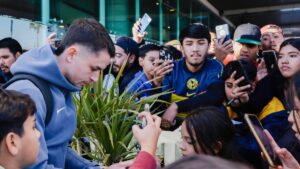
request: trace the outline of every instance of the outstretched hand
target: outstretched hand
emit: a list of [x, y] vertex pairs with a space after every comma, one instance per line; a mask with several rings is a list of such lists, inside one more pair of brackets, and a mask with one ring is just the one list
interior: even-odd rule
[[270, 169], [300, 169], [300, 166], [296, 159], [293, 156], [286, 148], [280, 148], [271, 135], [267, 130], [264, 130], [265, 133], [267, 137], [270, 142], [271, 146], [273, 150], [278, 156], [282, 163], [282, 166], [270, 167]]
[[145, 31], [143, 33], [139, 33], [139, 30], [141, 26], [141, 20], [139, 17], [139, 20], [133, 25], [132, 30], [133, 40], [137, 42], [139, 44], [141, 43], [144, 38], [148, 33]]
[[151, 115], [150, 112], [143, 112], [138, 115], [139, 118], [144, 118], [146, 121], [146, 125], [142, 128], [141, 129], [138, 125], [134, 125], [132, 128], [133, 134], [134, 136], [137, 140], [141, 147], [141, 151], [144, 151], [149, 153], [154, 156], [155, 156], [156, 149], [159, 136], [161, 131], [160, 126], [161, 122], [161, 118], [156, 115]]

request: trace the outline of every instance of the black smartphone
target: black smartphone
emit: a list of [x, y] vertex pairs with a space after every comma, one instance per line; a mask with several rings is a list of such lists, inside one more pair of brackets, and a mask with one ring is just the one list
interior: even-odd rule
[[224, 42], [228, 41], [229, 39], [230, 41], [230, 35], [229, 28], [228, 24], [222, 24], [224, 25], [219, 25], [215, 27], [216, 32], [216, 36], [219, 41], [222, 37], [225, 37]]
[[162, 47], [159, 52], [159, 59], [162, 60], [166, 61], [169, 60], [173, 60], [173, 56], [171, 51], [164, 47]]
[[146, 29], [152, 20], [152, 18], [146, 13], [145, 13], [142, 18], [141, 21], [141, 25], [138, 31], [139, 33], [143, 33]]
[[[232, 72], [236, 71], [235, 80], [236, 80], [243, 76], [244, 78], [238, 85], [239, 87], [244, 86], [251, 84], [248, 76], [242, 65], [241, 61], [239, 60], [236, 60], [229, 62], [228, 65], [227, 65], [230, 70], [228, 71]], [[250, 91], [250, 88], [249, 89]]]
[[281, 162], [277, 155], [273, 150], [271, 145], [265, 133], [264, 134], [264, 129], [261, 124], [259, 120], [256, 115], [250, 114], [245, 114], [244, 117], [246, 122], [250, 129], [250, 130], [258, 144], [263, 154], [270, 166], [274, 167], [282, 164], [281, 163]]
[[61, 45], [61, 40], [60, 39], [56, 39], [54, 42], [54, 47], [57, 48]]
[[274, 50], [268, 50], [266, 51], [262, 51], [262, 56], [265, 62], [265, 63], [268, 73], [270, 73], [276, 69], [278, 68], [277, 61], [277, 59], [276, 54]]

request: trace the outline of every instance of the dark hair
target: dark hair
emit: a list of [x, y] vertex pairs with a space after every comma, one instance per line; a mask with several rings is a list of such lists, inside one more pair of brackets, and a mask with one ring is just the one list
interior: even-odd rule
[[113, 57], [115, 53], [115, 50], [114, 45], [108, 33], [104, 27], [97, 21], [95, 19], [89, 18], [87, 19], [77, 19], [73, 21], [62, 40], [60, 47], [58, 47], [56, 55], [57, 54], [58, 55], [62, 53], [64, 49], [72, 45], [77, 43], [83, 45], [87, 47], [93, 52], [97, 52], [104, 49], [107, 49], [111, 57]]
[[198, 168], [205, 169], [249, 169], [251, 168], [247, 166], [239, 163], [229, 161], [216, 157], [204, 155], [191, 155], [193, 156], [188, 156], [181, 159], [171, 164], [164, 168], [165, 169], [200, 169]]
[[158, 51], [162, 48], [160, 46], [153, 44], [148, 44], [141, 46], [139, 49], [139, 57], [144, 58], [149, 51]]
[[[293, 110], [295, 107], [294, 102], [294, 98], [295, 94], [294, 93], [297, 86], [296, 83], [297, 79], [299, 76], [299, 71], [296, 76], [296, 73], [293, 77], [293, 78], [286, 79], [285, 77], [284, 82], [285, 83], [283, 83], [285, 91], [287, 91], [286, 106], [288, 110]], [[300, 51], [300, 38], [292, 38], [284, 40], [280, 46], [280, 50], [279, 51], [284, 47], [288, 45], [290, 45], [294, 47], [295, 48]]]
[[137, 59], [139, 56], [139, 45], [131, 38], [126, 36], [122, 36], [118, 38], [117, 39], [115, 45], [116, 45], [122, 48], [126, 54], [130, 56], [130, 55], [134, 54]]
[[296, 109], [295, 100], [296, 97], [299, 101], [300, 99], [300, 71], [298, 71], [292, 78], [289, 82], [290, 82], [288, 87], [287, 94], [288, 92], [287, 101], [288, 107], [291, 112], [292, 110], [293, 119], [294, 117], [294, 122], [299, 133], [300, 131], [300, 125], [296, 119], [295, 115], [296, 116], [300, 116], [300, 114], [298, 114], [296, 115], [297, 112], [293, 111]]
[[13, 132], [19, 135], [20, 136], [22, 136], [24, 132], [23, 125], [23, 124], [28, 117], [29, 116], [33, 115], [36, 110], [35, 104], [33, 100], [31, 99], [29, 95], [23, 94], [19, 92], [11, 90], [5, 90], [0, 88], [0, 139], [0, 143], [8, 133]]
[[208, 43], [212, 42], [211, 41], [211, 35], [210, 37], [209, 29], [204, 25], [200, 23], [194, 23], [189, 25], [181, 31], [179, 36], [179, 40], [182, 46], [183, 44], [183, 40], [186, 38], [191, 38], [200, 39], [204, 38], [207, 39]]
[[235, 70], [233, 70], [231, 65], [235, 63], [233, 62], [239, 62], [241, 63], [243, 68], [249, 79], [249, 80], [254, 81], [256, 80], [257, 70], [257, 68], [252, 61], [248, 60], [240, 59], [242, 60], [235, 60], [228, 63], [224, 68], [224, 70], [222, 74], [222, 79], [225, 80], [229, 78], [234, 71]]
[[124, 72], [125, 72], [131, 69], [141, 69], [138, 59], [139, 55], [139, 45], [131, 38], [126, 36], [122, 36], [118, 38], [117, 39], [115, 45], [116, 45], [122, 48], [127, 55], [130, 56], [134, 54], [135, 56], [134, 61], [132, 65], [133, 66], [127, 67], [125, 68]]
[[21, 55], [22, 53], [22, 48], [18, 41], [12, 38], [8, 37], [6, 38], [5, 38], [1, 40], [0, 41], [0, 48], [8, 48], [11, 53], [15, 56], [18, 51]]
[[300, 100], [300, 71], [299, 71], [294, 75], [293, 79], [294, 85], [294, 90], [297, 98]]
[[[188, 133], [190, 135], [192, 144], [193, 144], [194, 148], [197, 153], [197, 142], [205, 154], [210, 154], [215, 156], [219, 156], [226, 159], [235, 160], [239, 160], [237, 154], [237, 150], [236, 152], [234, 146], [235, 138], [235, 134], [234, 127], [227, 113], [223, 112], [218, 108], [214, 107], [202, 107], [191, 111], [185, 120]], [[222, 146], [218, 153], [215, 153], [214, 148], [218, 145], [218, 141], [222, 143]]]
[[281, 43], [283, 44], [280, 45], [280, 47], [279, 51], [284, 47], [288, 45], [290, 45], [299, 50], [300, 52], [300, 38], [290, 38], [288, 39], [287, 39]]

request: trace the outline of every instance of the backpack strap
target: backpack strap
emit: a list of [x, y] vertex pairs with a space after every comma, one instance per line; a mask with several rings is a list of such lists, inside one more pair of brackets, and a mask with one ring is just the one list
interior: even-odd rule
[[45, 124], [45, 128], [47, 127], [51, 119], [53, 112], [53, 96], [51, 92], [49, 84], [44, 80], [36, 76], [30, 74], [22, 73], [18, 73], [20, 74], [15, 74], [9, 81], [2, 85], [2, 88], [6, 88], [13, 83], [20, 80], [28, 80], [32, 82], [41, 92], [43, 96], [46, 106], [46, 113]]

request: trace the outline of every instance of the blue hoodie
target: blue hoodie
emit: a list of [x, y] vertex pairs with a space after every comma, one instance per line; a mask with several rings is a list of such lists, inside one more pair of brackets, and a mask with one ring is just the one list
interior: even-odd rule
[[58, 67], [56, 58], [50, 46], [47, 45], [40, 48], [31, 50], [25, 53], [15, 62], [11, 68], [12, 74], [21, 73], [26, 73], [34, 75], [43, 79], [48, 82], [53, 96], [53, 111], [51, 119], [47, 127], [45, 129], [46, 105], [41, 92], [33, 83], [28, 80], [20, 80], [10, 85], [7, 89], [11, 89], [16, 90], [31, 96], [35, 103], [38, 111], [35, 113], [36, 119], [36, 127], [41, 133], [40, 144], [40, 148], [37, 162], [29, 168], [36, 169], [68, 168], [92, 168], [93, 164], [83, 159], [74, 153], [74, 151], [67, 147], [71, 140], [76, 129], [76, 112], [72, 97], [72, 93], [81, 90], [69, 82], [60, 71], [59, 67]]

